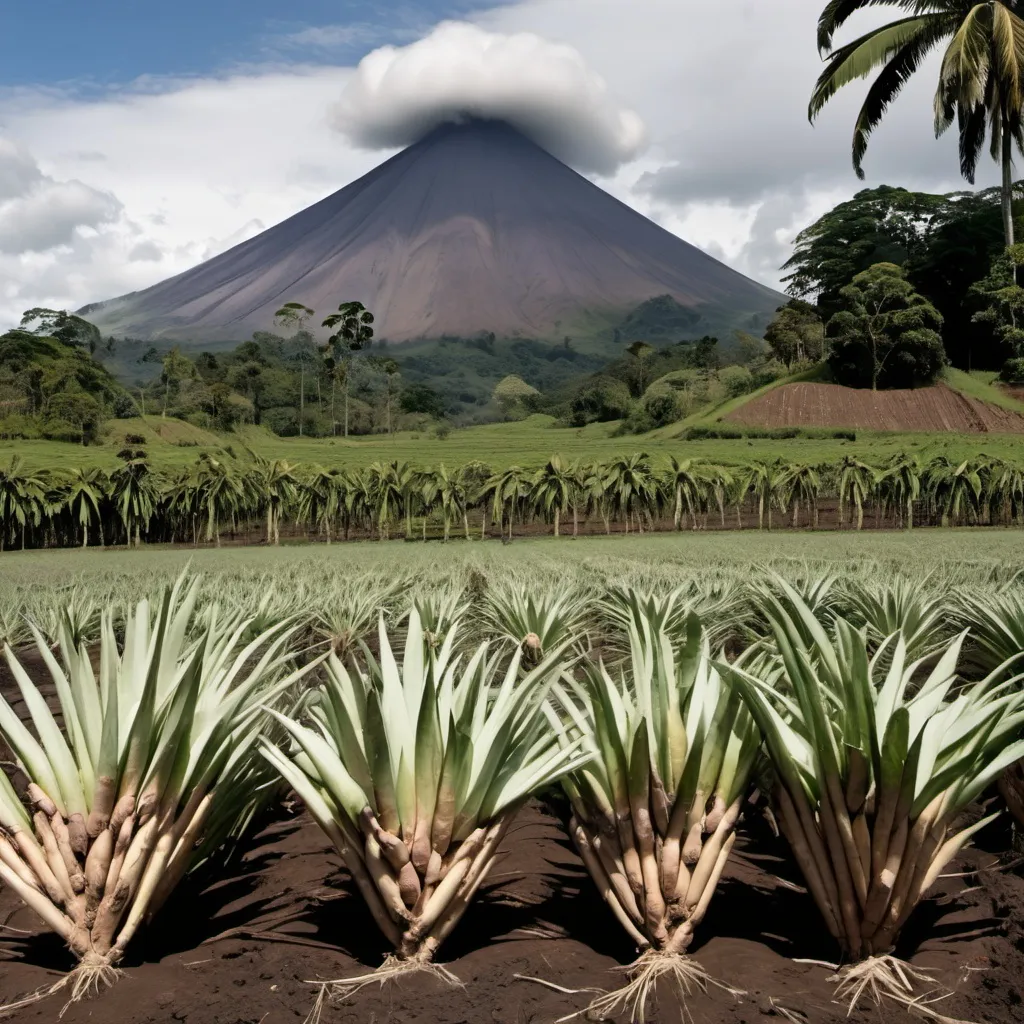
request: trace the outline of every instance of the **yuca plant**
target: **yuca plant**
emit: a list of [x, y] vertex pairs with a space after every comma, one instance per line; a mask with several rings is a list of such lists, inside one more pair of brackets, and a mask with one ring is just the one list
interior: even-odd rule
[[[1015, 582], [987, 594], [961, 593], [957, 602], [958, 616], [963, 624], [969, 627], [968, 658], [972, 666], [984, 673], [1003, 673], [1010, 675], [1024, 670], [1024, 590]], [[999, 790], [1019, 827], [1024, 827], [1024, 761], [1016, 761], [1005, 770], [999, 780]]]
[[[582, 731], [591, 760], [562, 781], [572, 808], [569, 831], [592, 878], [624, 929], [644, 953], [631, 967], [629, 985], [592, 1003], [590, 1015], [605, 1018], [627, 1009], [642, 1022], [646, 1001], [658, 977], [669, 974], [686, 994], [710, 980], [701, 966], [685, 956], [696, 928], [705, 915], [735, 840], [735, 829], [760, 741], [759, 731], [737, 692], [724, 684], [710, 662], [698, 617], [688, 617], [685, 642], [679, 643], [668, 633], [665, 619], [651, 619], [638, 601], [628, 627], [631, 657], [617, 681], [603, 664], [589, 667], [582, 684], [567, 676], [554, 689], [574, 730]], [[552, 723], [569, 748], [573, 734], [552, 713]]]
[[[760, 607], [773, 629], [778, 658], [744, 657], [723, 668], [762, 729], [775, 775], [776, 815], [828, 927], [852, 965], [840, 974], [841, 990], [854, 1004], [865, 990], [910, 1002], [905, 978], [921, 976], [889, 955], [909, 915], [954, 855], [993, 815], [963, 829], [953, 827], [958, 814], [1024, 752], [1024, 742], [1016, 739], [1024, 722], [1024, 697], [1017, 680], [996, 681], [995, 677], [960, 686], [956, 672], [963, 634], [948, 643], [929, 674], [920, 673], [920, 662], [908, 663], [903, 635], [891, 636], [871, 660], [865, 635], [841, 618], [835, 617], [831, 636], [791, 586], [778, 579], [781, 597], [763, 596]], [[892, 648], [887, 670], [880, 671], [883, 653]]]
[[526, 581], [514, 580], [496, 584], [487, 597], [483, 612], [484, 626], [503, 639], [522, 648], [530, 660], [537, 662], [550, 651], [582, 635], [588, 604], [585, 594], [571, 587], [549, 585], [545, 587], [530, 586]]
[[413, 607], [401, 667], [394, 658], [382, 615], [379, 628], [380, 663], [363, 649], [367, 667], [349, 672], [333, 653], [326, 661], [326, 679], [305, 725], [278, 714], [274, 715], [294, 741], [289, 749], [263, 740], [264, 754], [305, 802], [308, 810], [334, 844], [377, 923], [395, 951], [378, 971], [358, 978], [320, 983], [320, 1000], [408, 970], [427, 969], [453, 982], [451, 974], [431, 964], [438, 948], [462, 916], [494, 862], [499, 845], [518, 807], [538, 788], [555, 781], [587, 760], [578, 737], [562, 744], [548, 726], [544, 712], [549, 688], [560, 671], [559, 648], [529, 673], [520, 675], [521, 652], [516, 652], [501, 677], [498, 660], [483, 643], [464, 666], [452, 650], [452, 633], [434, 650], [423, 643], [420, 615]]
[[243, 647], [240, 642], [247, 620], [207, 610], [202, 630], [189, 642], [198, 585], [183, 578], [153, 607], [144, 599], [127, 619], [123, 651], [118, 650], [110, 614], [101, 616], [98, 673], [93, 668], [87, 646], [74, 644], [70, 619], [60, 630], [62, 664], [56, 660], [42, 635], [35, 630], [36, 645], [54, 683], [64, 727], [62, 731], [37, 687], [8, 646], [3, 653], [29, 713], [30, 729], [0, 697], [0, 732], [29, 782], [25, 805], [0, 771], [0, 878], [66, 942], [80, 964], [73, 973], [37, 998], [71, 984], [73, 1000], [116, 978], [116, 966], [137, 929], [161, 907], [191, 865], [196, 845], [233, 830], [248, 798], [233, 785], [253, 764], [256, 738], [264, 717], [258, 702], [271, 703], [307, 669], [296, 669], [287, 646], [291, 632], [284, 623]]
[[927, 578], [913, 581], [905, 577], [900, 576], [881, 583], [858, 581], [852, 583], [846, 588], [843, 598], [850, 620], [866, 627], [869, 641], [876, 646], [898, 631], [902, 636], [908, 657], [914, 659], [927, 657], [943, 647], [952, 631], [948, 629], [949, 607], [945, 594], [934, 590]]

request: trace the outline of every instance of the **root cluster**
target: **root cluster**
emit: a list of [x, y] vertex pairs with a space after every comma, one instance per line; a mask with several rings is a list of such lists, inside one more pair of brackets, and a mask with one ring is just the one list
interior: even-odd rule
[[0, 833], [0, 877], [51, 929], [63, 938], [80, 962], [76, 970], [43, 995], [71, 987], [71, 1001], [76, 1001], [117, 980], [116, 965], [137, 928], [163, 903], [186, 870], [194, 844], [208, 813], [211, 797], [197, 794], [177, 820], [160, 812], [155, 796], [127, 794], [114, 803], [113, 781], [102, 777], [97, 783], [93, 809], [87, 819], [81, 814], [61, 815], [52, 799], [35, 783], [27, 788], [32, 810], [32, 832], [11, 820]]
[[[419, 965], [418, 970], [431, 963], [437, 950], [465, 912], [493, 864], [500, 844], [510, 823], [511, 813], [486, 826], [478, 827], [461, 842], [427, 834], [413, 836], [410, 843], [384, 829], [368, 807], [359, 818], [361, 833], [328, 821], [326, 827], [382, 931], [396, 950], [397, 957], [390, 957], [380, 971], [368, 977], [370, 981], [384, 980], [398, 973], [398, 962]], [[344, 986], [345, 981], [326, 983]]]

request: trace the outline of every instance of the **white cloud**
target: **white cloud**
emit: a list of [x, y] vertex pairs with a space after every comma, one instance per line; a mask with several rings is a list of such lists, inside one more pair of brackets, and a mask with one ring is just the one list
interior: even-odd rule
[[59, 182], [44, 178], [26, 194], [0, 204], [0, 252], [16, 255], [29, 252], [42, 252], [70, 243], [77, 232], [84, 228], [94, 229], [117, 220], [122, 206], [113, 195], [91, 188], [79, 181]]
[[[362, 68], [275, 66], [203, 79], [143, 82], [106, 95], [81, 96], [45, 89], [0, 93], [0, 203], [19, 202], [47, 182], [91, 189], [92, 225], [53, 231], [70, 239], [45, 252], [0, 253], [0, 329], [34, 304], [70, 308], [148, 286], [228, 247], [259, 225], [274, 224], [357, 178], [388, 155], [356, 149], [331, 127], [341, 95], [361, 142], [399, 147], [419, 127], [423, 109], [435, 112], [459, 82], [490, 88], [489, 100], [512, 104], [516, 91], [500, 92], [511, 68], [534, 90], [538, 113], [569, 102], [568, 129], [584, 128], [607, 142], [600, 184], [647, 215], [763, 282], [777, 285], [795, 233], [834, 203], [882, 182], [935, 191], [965, 187], [958, 174], [955, 132], [936, 143], [931, 132], [931, 96], [936, 76], [934, 61], [918, 72], [873, 138], [866, 158], [867, 183], [857, 182], [850, 165], [850, 136], [866, 82], [844, 89], [812, 129], [806, 121], [806, 103], [821, 66], [815, 46], [815, 21], [824, 0], [743, 1], [727, 5], [680, 4], [678, 0], [520, 0], [474, 14], [464, 54], [446, 49], [440, 28], [415, 47], [381, 51]], [[642, 157], [611, 171], [635, 145], [616, 114], [626, 107], [642, 115], [651, 144]], [[347, 46], [344, 31], [328, 26], [306, 37], [299, 46]], [[383, 129], [361, 106], [372, 93], [384, 99]], [[418, 107], [412, 93], [425, 82], [429, 66], [435, 83]], [[851, 27], [850, 37], [887, 12], [876, 9]], [[986, 157], [978, 184], [995, 184], [997, 175]], [[542, 76], [532, 68], [537, 54], [553, 55]], [[96, 195], [122, 206], [114, 219], [102, 219], [110, 211]], [[482, 42], [497, 37], [496, 50]]]
[[0, 202], [22, 197], [43, 180], [43, 175], [36, 162], [25, 148], [12, 140], [0, 136]]
[[146, 287], [186, 269], [319, 200], [375, 166], [381, 156], [352, 150], [328, 125], [328, 114], [352, 69], [295, 67], [248, 72], [218, 78], [144, 84], [145, 92], [128, 89], [89, 99], [41, 90], [0, 97], [0, 125], [8, 142], [0, 151], [0, 191], [13, 180], [24, 194], [26, 167], [60, 182], [76, 181], [122, 204], [118, 218], [75, 233], [70, 242], [41, 255], [0, 253], [0, 329], [18, 322], [23, 310], [38, 305], [70, 309]]
[[604, 80], [587, 66], [579, 52], [569, 45], [549, 42], [530, 32], [494, 33], [468, 23], [444, 22], [424, 38], [406, 47], [384, 46], [362, 59], [338, 104], [334, 123], [358, 146], [373, 149], [405, 147], [442, 123], [473, 117], [507, 120], [560, 158], [583, 171], [609, 173], [638, 154], [646, 138], [641, 118], [612, 99]]

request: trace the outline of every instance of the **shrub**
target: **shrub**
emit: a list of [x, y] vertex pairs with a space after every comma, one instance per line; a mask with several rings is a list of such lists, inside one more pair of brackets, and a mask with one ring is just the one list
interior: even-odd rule
[[592, 422], [603, 422], [626, 418], [632, 409], [633, 401], [628, 388], [624, 382], [608, 377], [598, 377], [585, 382], [569, 402], [569, 426], [580, 427]]
[[718, 379], [729, 397], [737, 397], [754, 390], [754, 379], [750, 370], [743, 366], [734, 365], [723, 367], [718, 373]]
[[789, 372], [785, 364], [775, 358], [752, 370], [752, 390], [768, 385], [786, 376]]
[[139, 415], [139, 410], [134, 400], [128, 392], [120, 392], [115, 397], [112, 404], [112, 410], [114, 418], [123, 419], [133, 418]]
[[1017, 357], [1009, 359], [1005, 362], [999, 375], [999, 379], [1005, 383], [1016, 384], [1024, 384], [1024, 358]]

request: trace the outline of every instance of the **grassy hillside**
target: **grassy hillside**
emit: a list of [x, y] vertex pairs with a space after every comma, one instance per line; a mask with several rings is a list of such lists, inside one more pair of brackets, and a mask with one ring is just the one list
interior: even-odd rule
[[29, 466], [51, 469], [82, 465], [115, 466], [115, 453], [128, 432], [144, 435], [150, 458], [156, 467], [188, 466], [203, 452], [229, 451], [242, 457], [247, 446], [267, 457], [328, 466], [364, 466], [378, 460], [404, 460], [423, 465], [445, 464], [452, 466], [479, 459], [496, 469], [515, 464], [535, 468], [556, 452], [570, 459], [597, 460], [643, 450], [656, 457], [692, 457], [729, 464], [780, 457], [788, 460], [813, 462], [834, 460], [848, 454], [876, 463], [901, 450], [915, 450], [925, 457], [943, 453], [954, 459], [981, 454], [1019, 459], [1021, 443], [1014, 435], [898, 434], [858, 433], [855, 441], [815, 438], [680, 441], [677, 437], [688, 421], [645, 435], [614, 436], [617, 423], [592, 424], [583, 428], [558, 428], [550, 417], [537, 415], [520, 422], [485, 425], [454, 430], [444, 439], [433, 433], [403, 433], [355, 438], [302, 439], [277, 437], [260, 428], [246, 427], [228, 434], [215, 434], [178, 421], [156, 416], [111, 422], [103, 444], [89, 446], [41, 440], [0, 442], [0, 465], [19, 454]]

